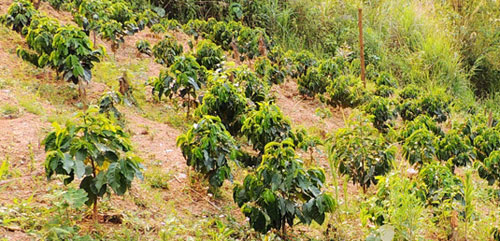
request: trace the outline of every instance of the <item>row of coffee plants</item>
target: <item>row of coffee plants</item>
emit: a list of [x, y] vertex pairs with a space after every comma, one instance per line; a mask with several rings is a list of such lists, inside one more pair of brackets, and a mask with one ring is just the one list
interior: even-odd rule
[[2, 17], [4, 23], [9, 27], [25, 36], [25, 39], [29, 49], [18, 48], [17, 52], [20, 57], [38, 67], [42, 68], [48, 66], [55, 70], [58, 74], [62, 74], [64, 80], [77, 84], [83, 81], [90, 82], [92, 75], [91, 71], [95, 62], [99, 62], [99, 58], [104, 54], [103, 49], [95, 50], [92, 44], [85, 33], [79, 28], [69, 25], [60, 25], [57, 20], [42, 15], [36, 11], [31, 3], [25, 0], [16, 0], [9, 8], [7, 14]]
[[[205, 82], [197, 84], [196, 92], [205, 89], [201, 103], [195, 111], [196, 123], [184, 134], [178, 137], [177, 144], [181, 149], [188, 164], [207, 178], [211, 191], [215, 191], [223, 185], [225, 180], [232, 180], [234, 166], [247, 166], [249, 172], [243, 184], [235, 184], [233, 193], [235, 202], [241, 207], [243, 212], [249, 219], [251, 227], [264, 234], [273, 229], [286, 233], [286, 225], [293, 226], [298, 218], [302, 224], [310, 224], [313, 220], [320, 224], [324, 222], [326, 213], [334, 209], [335, 203], [331, 196], [321, 190], [325, 181], [324, 170], [314, 168], [306, 168], [295, 152], [296, 148], [309, 149], [320, 142], [309, 138], [304, 130], [298, 131], [292, 129], [290, 121], [272, 101], [269, 95], [269, 85], [280, 81], [273, 81], [277, 77], [261, 72], [255, 72], [244, 66], [233, 67], [220, 61], [225, 57], [219, 47], [208, 40], [202, 40], [196, 47], [196, 58], [192, 56], [188, 66], [199, 66], [205, 77]], [[188, 58], [189, 54], [175, 57], [172, 65], [163, 71], [159, 78], [153, 78], [153, 91], [172, 97], [175, 91], [183, 89], [175, 84], [182, 79], [180, 75], [191, 76], [184, 81], [189, 85], [189, 80], [195, 80], [194, 73], [189, 69], [179, 69], [174, 67], [182, 59]], [[247, 140], [254, 150], [253, 154], [243, 150], [242, 144], [236, 140]], [[180, 92], [174, 95], [181, 96]], [[168, 77], [162, 77], [167, 73]]]

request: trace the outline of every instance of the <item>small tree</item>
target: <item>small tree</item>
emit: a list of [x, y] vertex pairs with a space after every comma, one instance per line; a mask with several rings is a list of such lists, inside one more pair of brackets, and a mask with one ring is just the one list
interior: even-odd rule
[[197, 110], [198, 115], [211, 115], [218, 116], [229, 132], [234, 135], [238, 134], [241, 128], [242, 122], [241, 115], [245, 112], [247, 105], [247, 100], [237, 88], [231, 83], [221, 77], [214, 77], [216, 78], [208, 82], [210, 86], [203, 98], [202, 103]]
[[16, 0], [9, 8], [6, 15], [2, 16], [1, 20], [7, 27], [11, 27], [16, 32], [20, 33], [25, 26], [29, 26], [31, 22], [33, 16], [34, 16], [39, 12], [34, 8], [32, 3], [26, 0]]
[[333, 211], [336, 204], [331, 196], [321, 191], [325, 178], [324, 170], [312, 168], [308, 170], [304, 169], [301, 162], [295, 154], [294, 147], [292, 140], [288, 139], [280, 143], [272, 142], [266, 145], [265, 152], [263, 159], [255, 174], [250, 174], [246, 176], [242, 185], [238, 184], [234, 187], [233, 193], [233, 197], [235, 201], [242, 210], [245, 216], [249, 218], [250, 226], [261, 233], [267, 233], [270, 229], [282, 230], [282, 234], [286, 236], [286, 224], [292, 227], [297, 216], [302, 224], [310, 224], [313, 220], [321, 225], [324, 221], [325, 217], [325, 213]]
[[158, 63], [164, 65], [168, 66], [172, 64], [173, 64], [176, 59], [176, 57], [181, 55], [183, 52], [183, 48], [181, 44], [177, 43], [177, 42], [173, 37], [169, 35], [165, 35], [164, 39], [160, 41], [156, 44], [153, 47], [153, 55]]
[[234, 70], [235, 76], [235, 82], [240, 86], [246, 97], [255, 103], [262, 102], [268, 99], [269, 93], [269, 86], [267, 82], [262, 80], [252, 71], [246, 67], [241, 67], [235, 71]]
[[380, 131], [384, 132], [388, 130], [391, 125], [392, 127], [391, 121], [397, 117], [397, 114], [394, 108], [391, 100], [383, 97], [374, 96], [366, 105], [364, 109], [368, 114], [372, 115], [372, 121], [375, 127]]
[[224, 180], [228, 179], [232, 180], [231, 170], [229, 166], [229, 160], [234, 160], [236, 156], [236, 148], [235, 143], [232, 137], [221, 122], [220, 118], [212, 116], [204, 115], [200, 121], [191, 128], [184, 134], [180, 135], [177, 139], [177, 144], [181, 149], [188, 166], [192, 166], [195, 170], [206, 176], [209, 181], [211, 189], [217, 189], [223, 185]]
[[193, 56], [189, 55], [184, 55], [186, 56], [177, 57], [172, 66], [168, 69], [161, 71], [158, 78], [154, 78], [152, 82], [153, 88], [153, 95], [157, 93], [160, 101], [163, 95], [171, 99], [175, 95], [176, 95], [184, 99], [183, 105], [187, 105], [187, 114], [189, 117], [191, 104], [192, 105], [197, 103], [197, 92], [200, 88], [201, 85], [205, 84], [206, 72], [205, 74], [206, 69], [198, 64]]
[[36, 53], [31, 53], [31, 51], [23, 49], [20, 46], [17, 50], [17, 54], [24, 60], [29, 62], [37, 67], [42, 68], [50, 64], [49, 57], [53, 50], [53, 40], [54, 36], [57, 32], [60, 26], [57, 20], [52, 18], [44, 17], [37, 17], [32, 19], [30, 25], [24, 28], [27, 33], [26, 36], [26, 41], [30, 49]]
[[409, 137], [404, 140], [403, 149], [403, 157], [409, 161], [411, 165], [415, 164], [422, 165], [426, 163], [430, 163], [435, 157], [437, 153], [436, 144], [437, 146], [438, 138], [434, 134], [425, 127], [423, 127], [414, 131]]
[[352, 180], [354, 184], [359, 184], [365, 193], [370, 184], [377, 184], [376, 176], [384, 175], [392, 169], [392, 163], [395, 159], [396, 151], [396, 147], [388, 144], [382, 135], [375, 128], [371, 126], [369, 120], [358, 113], [354, 113], [351, 117], [345, 128], [339, 128], [330, 139], [329, 156], [336, 168], [341, 174], [346, 175]]
[[54, 36], [52, 46], [53, 50], [50, 55], [49, 60], [56, 69], [58, 73], [62, 73], [64, 80], [73, 82], [74, 84], [78, 84], [82, 81], [89, 83], [92, 77], [91, 69], [93, 68], [95, 62], [100, 62], [99, 57], [103, 55], [103, 50], [94, 50], [92, 44], [85, 33], [75, 26], [68, 25], [60, 28]]
[[253, 148], [261, 153], [264, 153], [264, 147], [271, 142], [280, 142], [290, 137], [291, 125], [289, 119], [284, 116], [277, 105], [264, 102], [262, 103], [258, 103], [258, 108], [248, 113], [241, 130], [242, 134], [246, 136], [253, 145]]
[[469, 139], [464, 137], [459, 133], [455, 130], [451, 130], [438, 142], [438, 146], [437, 155], [438, 159], [442, 161], [448, 161], [452, 171], [454, 171], [454, 167], [471, 165], [475, 157], [472, 146]]
[[489, 156], [485, 158], [483, 162], [479, 164], [478, 172], [480, 177], [486, 180], [487, 180], [489, 185], [493, 185], [497, 181], [499, 186], [500, 184], [500, 151], [498, 150], [494, 150], [496, 151], [491, 152]]
[[113, 190], [118, 195], [123, 195], [131, 186], [134, 176], [142, 179], [140, 158], [133, 154], [131, 144], [128, 135], [111, 119], [100, 113], [97, 107], [91, 106], [86, 112], [77, 114], [77, 123], [68, 122], [64, 128], [54, 123], [54, 131], [48, 134], [42, 143], [45, 147], [46, 155], [45, 168], [46, 174], [49, 179], [54, 175], [65, 175], [64, 184], [66, 185], [74, 181], [75, 177], [82, 178], [79, 187], [87, 192], [88, 199], [86, 203], [88, 206], [93, 205], [93, 218], [97, 221], [97, 207], [98, 199]]
[[220, 64], [224, 59], [224, 56], [223, 51], [220, 47], [213, 43], [209, 40], [203, 40], [198, 43], [196, 50], [196, 59], [199, 64], [206, 67], [209, 70], [215, 70]]

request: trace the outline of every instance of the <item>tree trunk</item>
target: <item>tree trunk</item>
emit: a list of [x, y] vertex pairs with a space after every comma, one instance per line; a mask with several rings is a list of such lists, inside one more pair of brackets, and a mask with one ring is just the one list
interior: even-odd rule
[[97, 202], [98, 204], [97, 197], [94, 201], [93, 206], [93, 221], [97, 223], [98, 221], [98, 213]]

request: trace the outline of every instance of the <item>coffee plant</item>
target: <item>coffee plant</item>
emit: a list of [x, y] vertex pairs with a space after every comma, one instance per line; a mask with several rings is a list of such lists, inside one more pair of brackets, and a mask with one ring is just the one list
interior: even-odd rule
[[312, 67], [317, 65], [317, 60], [312, 53], [306, 51], [302, 51], [297, 53], [293, 53], [292, 57], [291, 58], [293, 63], [291, 68], [292, 76], [293, 78], [297, 78], [307, 73], [308, 68]]
[[46, 17], [34, 17], [29, 25], [23, 29], [27, 32], [26, 37], [26, 41], [30, 49], [34, 51], [33, 53], [20, 47], [17, 50], [17, 55], [21, 57], [24, 60], [40, 68], [42, 68], [50, 64], [49, 59], [50, 54], [53, 52], [53, 40], [54, 36], [57, 32], [60, 26], [58, 20]]
[[317, 94], [321, 94], [325, 92], [327, 87], [332, 80], [322, 72], [317, 67], [309, 68], [306, 74], [302, 76], [297, 80], [299, 93], [302, 95], [306, 95], [312, 97], [313, 97]]
[[140, 40], [136, 42], [136, 47], [139, 53], [146, 54], [148, 56], [152, 56], [152, 52], [151, 45], [147, 40]]
[[374, 127], [381, 131], [385, 131], [392, 126], [391, 121], [397, 117], [397, 114], [390, 99], [374, 96], [366, 105], [364, 108], [365, 112], [371, 115], [371, 117]]
[[256, 60], [255, 65], [255, 72], [262, 78], [266, 80], [270, 85], [275, 84], [280, 84], [284, 82], [285, 78], [286, 77], [284, 72], [278, 65], [274, 64], [266, 57], [260, 57]]
[[342, 175], [346, 175], [351, 179], [354, 184], [359, 184], [365, 193], [370, 184], [377, 184], [376, 176], [383, 175], [391, 170], [393, 161], [395, 160], [396, 148], [394, 145], [390, 145], [379, 132], [378, 130], [373, 127], [367, 118], [358, 113], [354, 113], [351, 117], [345, 128], [337, 129], [333, 135], [328, 140], [329, 144], [328, 153], [329, 158], [335, 167]]
[[431, 131], [435, 136], [440, 137], [438, 138], [444, 137], [445, 133], [442, 131], [441, 127], [437, 124], [435, 120], [425, 115], [420, 115], [412, 121], [408, 122], [404, 126], [401, 130], [400, 135], [400, 139], [403, 140], [410, 137], [416, 130], [423, 128], [425, 128]]
[[350, 75], [342, 75], [332, 81], [327, 88], [324, 97], [321, 97], [323, 101], [335, 107], [339, 106], [344, 107], [355, 107], [365, 102], [368, 97], [367, 94], [363, 89], [362, 84], [360, 79], [354, 76]]
[[411, 85], [408, 85], [404, 88], [402, 90], [399, 94], [400, 98], [404, 100], [415, 99], [416, 99], [420, 96], [423, 91], [422, 89], [421, 89], [417, 86], [413, 84], [409, 84]]
[[424, 195], [428, 205], [437, 206], [444, 203], [448, 201], [457, 201], [461, 203], [463, 202], [463, 185], [461, 180], [456, 176], [453, 173], [448, 167], [441, 165], [436, 162], [431, 162], [423, 165], [418, 175], [418, 179], [421, 183], [420, 182], [419, 188], [424, 191]]
[[496, 151], [491, 152], [489, 156], [485, 158], [483, 162], [479, 164], [478, 172], [480, 177], [484, 179], [488, 182], [489, 185], [493, 185], [496, 182], [500, 180], [500, 151], [498, 150], [494, 150]]
[[268, 99], [270, 87], [266, 81], [262, 81], [255, 73], [246, 67], [241, 67], [234, 72], [234, 80], [240, 87], [242, 91], [248, 99], [255, 103], [266, 101]]
[[223, 51], [220, 47], [213, 43], [209, 40], [203, 40], [198, 43], [195, 56], [197, 61], [200, 65], [204, 66], [209, 70], [214, 70], [218, 68], [218, 67], [224, 59], [224, 55]]
[[484, 128], [478, 132], [473, 140], [473, 142], [478, 160], [482, 161], [489, 157], [493, 151], [500, 150], [500, 132], [497, 126], [493, 128]]
[[177, 139], [177, 145], [181, 148], [183, 155], [187, 162], [187, 165], [192, 167], [198, 172], [202, 173], [208, 180], [211, 188], [214, 190], [222, 186], [226, 179], [232, 180], [231, 170], [228, 162], [235, 159], [236, 155], [236, 149], [235, 142], [229, 132], [225, 128], [219, 117], [205, 115], [184, 134], [180, 135]]
[[244, 121], [241, 131], [243, 135], [245, 135], [252, 144], [254, 149], [264, 154], [264, 148], [267, 143], [283, 141], [289, 137], [291, 129], [291, 123], [289, 119], [284, 116], [279, 107], [274, 104], [264, 102], [258, 103], [258, 107], [248, 113]]
[[1, 20], [6, 26], [19, 33], [20, 33], [25, 26], [29, 26], [33, 17], [38, 14], [38, 13], [31, 2], [26, 0], [15, 0], [10, 6], [7, 11], [6, 15], [2, 16]]
[[214, 80], [209, 80], [208, 89], [203, 98], [202, 103], [197, 110], [198, 115], [211, 115], [219, 117], [227, 130], [233, 135], [238, 134], [241, 128], [242, 122], [242, 115], [245, 111], [247, 106], [247, 101], [244, 95], [230, 82], [217, 76]]
[[64, 128], [54, 123], [54, 130], [48, 134], [42, 143], [45, 147], [46, 156], [45, 167], [46, 174], [49, 179], [54, 175], [62, 175], [66, 176], [63, 183], [67, 185], [75, 180], [75, 177], [81, 179], [80, 186], [87, 194], [87, 205], [93, 205], [94, 211], [94, 220], [97, 216], [97, 200], [113, 190], [118, 195], [122, 195], [130, 189], [134, 176], [142, 179], [140, 158], [133, 154], [131, 144], [128, 135], [114, 121], [99, 113], [97, 107], [91, 106], [86, 112], [76, 115], [77, 121], [67, 123]]
[[259, 232], [266, 233], [273, 229], [282, 231], [283, 236], [286, 235], [286, 223], [291, 227], [295, 224], [294, 221], [298, 216], [300, 222], [307, 225], [314, 221], [321, 225], [325, 219], [325, 213], [332, 212], [336, 204], [333, 198], [328, 194], [321, 191], [325, 178], [324, 170], [313, 168], [307, 170], [303, 167], [302, 163], [295, 154], [294, 147], [292, 140], [288, 139], [280, 143], [272, 142], [266, 145], [265, 152], [263, 156], [262, 161], [255, 174], [250, 174], [246, 176], [242, 184], [235, 185], [233, 192], [233, 197], [235, 201], [241, 209], [245, 216], [249, 218], [250, 226]]
[[434, 158], [436, 156], [437, 152], [436, 148], [438, 139], [433, 132], [429, 130], [425, 127], [421, 127], [413, 132], [411, 135], [404, 140], [403, 149], [403, 157], [409, 161], [411, 165], [417, 164], [422, 165], [426, 163], [430, 163]]
[[471, 165], [475, 157], [474, 151], [469, 139], [465, 138], [458, 132], [454, 130], [451, 130], [438, 142], [437, 157], [440, 160], [449, 162], [452, 171], [454, 171], [454, 167], [463, 166], [467, 166]]
[[94, 50], [92, 44], [85, 33], [78, 28], [70, 25], [59, 28], [60, 29], [54, 36], [52, 46], [53, 50], [50, 55], [49, 60], [58, 73], [62, 73], [64, 80], [74, 82], [72, 83], [77, 84], [81, 81], [90, 82], [92, 75], [91, 70], [93, 67], [95, 62], [100, 62], [99, 58], [103, 55], [103, 50]]
[[153, 78], [152, 83], [153, 88], [152, 93], [153, 95], [157, 94], [159, 101], [164, 96], [171, 99], [175, 95], [184, 99], [183, 103], [187, 108], [187, 115], [189, 116], [191, 106], [197, 104], [197, 92], [201, 86], [205, 84], [206, 70], [204, 67], [199, 65], [194, 57], [190, 55], [183, 55], [185, 56], [176, 57], [174, 63], [168, 68], [161, 71], [158, 78]]
[[169, 35], [165, 35], [164, 39], [155, 44], [152, 51], [157, 63], [162, 64], [167, 66], [171, 65], [174, 61], [176, 56], [180, 56], [183, 52], [183, 48], [181, 44], [177, 43], [177, 41], [173, 37]]

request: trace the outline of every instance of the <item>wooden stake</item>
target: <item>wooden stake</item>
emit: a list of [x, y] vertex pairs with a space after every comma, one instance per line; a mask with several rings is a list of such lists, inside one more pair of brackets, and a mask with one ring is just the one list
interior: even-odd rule
[[358, 19], [359, 37], [360, 50], [361, 66], [361, 79], [363, 82], [364, 87], [366, 88], [365, 72], [365, 68], [364, 49], [363, 38], [362, 19], [362, 9], [360, 8], [358, 8]]

